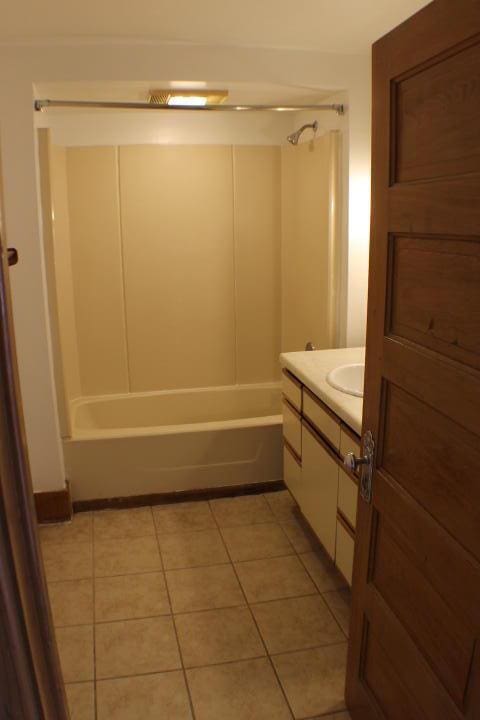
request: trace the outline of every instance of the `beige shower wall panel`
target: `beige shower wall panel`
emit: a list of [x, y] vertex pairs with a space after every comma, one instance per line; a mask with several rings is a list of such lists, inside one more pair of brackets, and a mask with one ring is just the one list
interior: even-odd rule
[[278, 356], [280, 352], [281, 312], [280, 270], [281, 232], [280, 217], [281, 159], [279, 147], [267, 146], [237, 146], [233, 148], [234, 166], [235, 242], [236, 295], [237, 355], [237, 383], [263, 382], [276, 379], [280, 374]]
[[312, 341], [317, 348], [329, 347], [328, 303], [329, 293], [329, 222], [331, 134], [327, 133], [311, 142], [282, 147], [282, 352], [304, 350], [307, 342]]
[[126, 309], [131, 391], [224, 385], [235, 383], [235, 319], [234, 306], [232, 149], [226, 146], [150, 146], [120, 147], [120, 161], [122, 228], [125, 267]]
[[52, 207], [55, 278], [56, 282], [58, 322], [66, 396], [70, 400], [81, 395], [79, 364], [73, 289], [73, 283], [68, 205], [67, 182], [66, 148], [50, 145], [50, 154], [51, 201]]
[[74, 270], [74, 292], [81, 387], [83, 395], [89, 395], [125, 392], [129, 391], [126, 343], [120, 226], [117, 149], [112, 147], [67, 148], [67, 170], [72, 263]]

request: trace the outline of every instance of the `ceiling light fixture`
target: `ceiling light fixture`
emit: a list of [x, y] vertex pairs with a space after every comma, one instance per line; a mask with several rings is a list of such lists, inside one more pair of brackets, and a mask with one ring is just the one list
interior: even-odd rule
[[218, 105], [224, 103], [228, 96], [228, 91], [222, 90], [201, 90], [195, 89], [189, 90], [184, 88], [177, 90], [167, 89], [151, 90], [149, 94], [149, 104], [185, 107], [200, 107], [210, 105]]

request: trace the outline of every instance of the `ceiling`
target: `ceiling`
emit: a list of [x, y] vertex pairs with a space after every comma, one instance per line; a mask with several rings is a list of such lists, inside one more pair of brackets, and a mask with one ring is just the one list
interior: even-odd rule
[[259, 47], [292, 48], [346, 54], [367, 54], [373, 42], [426, 4], [427, 0], [136, 0], [18, 0], [13, 2], [1, 0], [0, 42], [47, 40], [71, 38], [142, 38], [163, 42], [186, 42], [216, 45]]

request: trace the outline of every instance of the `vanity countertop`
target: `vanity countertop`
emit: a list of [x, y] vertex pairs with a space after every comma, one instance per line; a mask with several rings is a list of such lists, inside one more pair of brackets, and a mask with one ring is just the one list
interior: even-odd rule
[[351, 428], [359, 435], [361, 434], [363, 403], [363, 398], [352, 396], [335, 389], [327, 383], [326, 376], [333, 369], [341, 365], [353, 363], [363, 363], [365, 359], [365, 347], [349, 348], [283, 353], [280, 356], [280, 364], [294, 375], [341, 418]]

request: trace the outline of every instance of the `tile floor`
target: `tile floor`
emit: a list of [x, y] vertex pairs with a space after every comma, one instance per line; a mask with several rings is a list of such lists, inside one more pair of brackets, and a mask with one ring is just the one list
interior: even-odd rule
[[72, 720], [301, 720], [306, 719], [347, 720], [343, 697], [349, 613], [349, 591], [331, 563], [318, 549], [298, 517], [298, 510], [287, 490], [265, 494], [126, 510], [76, 514], [71, 524], [41, 527], [40, 534], [61, 661]]

